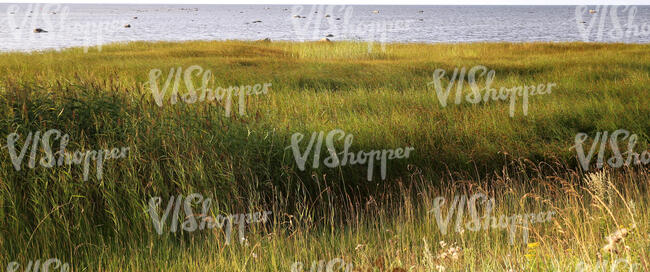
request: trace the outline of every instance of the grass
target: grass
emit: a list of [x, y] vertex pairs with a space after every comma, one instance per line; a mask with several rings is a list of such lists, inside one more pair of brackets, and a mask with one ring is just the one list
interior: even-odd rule
[[[370, 53], [366, 43], [218, 42], [136, 43], [105, 45], [100, 52], [75, 48], [56, 52], [0, 54], [0, 108], [5, 117], [0, 124], [1, 134], [20, 133], [22, 142], [29, 132], [58, 129], [70, 135], [69, 151], [130, 147], [128, 158], [106, 162], [101, 181], [92, 174], [83, 182], [81, 166], [39, 167], [15, 171], [5, 146], [0, 157], [0, 268], [15, 260], [25, 266], [31, 260], [57, 258], [69, 263], [74, 271], [290, 271], [294, 261], [304, 262], [307, 271], [313, 262], [342, 258], [359, 271], [430, 271], [441, 265], [452, 271], [568, 271], [582, 261], [591, 264], [623, 258], [646, 271], [650, 269], [648, 194], [649, 179], [647, 166], [607, 170], [610, 175], [593, 185], [578, 165], [573, 147], [576, 134], [625, 129], [640, 136], [636, 151], [647, 150], [650, 130], [650, 45], [628, 44], [562, 43], [388, 44], [384, 52], [376, 43]], [[272, 210], [271, 222], [246, 229], [247, 243], [226, 244], [221, 230], [157, 235], [147, 211], [149, 198], [161, 196], [165, 205], [170, 196], [196, 193], [213, 198], [213, 214]], [[408, 159], [389, 161], [387, 179], [366, 180], [366, 165], [311, 169], [300, 171], [288, 146], [292, 133], [305, 133], [341, 129], [354, 135], [353, 151], [413, 146], [415, 151]], [[511, 215], [555, 210], [553, 221], [530, 227], [530, 247], [520, 239], [510, 245], [506, 231], [489, 230], [441, 233], [430, 210], [437, 195], [450, 201], [456, 196], [481, 192], [495, 198], [495, 214]], [[245, 115], [225, 116], [224, 103], [219, 101], [157, 105], [147, 84], [151, 69], [160, 69], [165, 78], [172, 67], [188, 68], [194, 64], [213, 71], [211, 86], [251, 85], [271, 82], [269, 94], [247, 97]], [[437, 67], [451, 73], [457, 66], [470, 68], [480, 64], [496, 71], [494, 87], [557, 83], [551, 94], [530, 97], [528, 116], [519, 107], [511, 118], [507, 101], [441, 106], [432, 87], [427, 85]], [[609, 234], [637, 223], [624, 242], [631, 249], [615, 254], [601, 251]], [[437, 258], [442, 240], [462, 248], [459, 260]]]

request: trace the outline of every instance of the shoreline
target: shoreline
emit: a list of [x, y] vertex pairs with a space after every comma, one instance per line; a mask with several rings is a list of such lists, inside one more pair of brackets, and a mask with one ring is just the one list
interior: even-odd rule
[[[87, 48], [89, 52], [99, 52], [96, 47], [119, 46], [125, 46], [132, 43], [143, 43], [148, 44], [167, 43], [171, 44], [194, 43], [262, 43], [283, 43], [306, 44], [313, 43], [322, 44], [323, 42], [319, 40], [310, 40], [306, 41], [292, 40], [276, 40], [266, 41], [262, 39], [240, 40], [242, 39], [222, 40], [208, 40], [198, 39], [196, 40], [143, 40], [105, 43], [86, 46], [73, 46], [57, 48], [39, 49], [30, 50], [22, 49], [12, 50], [6, 51], [0, 50], [0, 54], [6, 54], [21, 53], [25, 54], [36, 53], [46, 53], [66, 51], [70, 51], [79, 49], [83, 50]], [[455, 45], [492, 44], [494, 45], [503, 44], [524, 45], [529, 44], [578, 44], [601, 45], [650, 45], [650, 42], [644, 43], [620, 42], [588, 42], [578, 40], [574, 41], [482, 41], [460, 42], [384, 42], [384, 46], [398, 46], [421, 45]], [[338, 43], [349, 44], [368, 44], [370, 41], [352, 40], [331, 40], [330, 43], [334, 44]], [[381, 44], [377, 41], [373, 41], [375, 47]]]

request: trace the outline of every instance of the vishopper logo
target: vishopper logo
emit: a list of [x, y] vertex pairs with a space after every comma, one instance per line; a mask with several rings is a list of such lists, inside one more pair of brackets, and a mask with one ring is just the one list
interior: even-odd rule
[[[233, 96], [238, 96], [238, 108], [240, 116], [246, 115], [245, 102], [246, 96], [266, 94], [273, 83], [256, 84], [252, 85], [230, 86], [226, 88], [219, 86], [210, 87], [214, 80], [211, 70], [205, 70], [200, 66], [194, 65], [187, 68], [183, 73], [183, 67], [171, 68], [166, 79], [163, 79], [162, 89], [159, 84], [159, 79], [162, 75], [162, 70], [158, 69], [151, 69], [149, 75], [149, 81], [145, 84], [150, 88], [156, 103], [161, 108], [164, 104], [166, 95], [169, 94], [169, 100], [172, 105], [176, 104], [179, 100], [179, 86], [183, 80], [187, 92], [181, 95], [181, 100], [188, 104], [192, 104], [196, 102], [206, 102], [217, 101], [224, 104], [225, 112], [225, 116], [230, 116], [232, 106]], [[200, 76], [201, 85], [197, 89], [193, 84], [193, 75]]]
[[[646, 36], [650, 35], [650, 25], [646, 23], [639, 25], [635, 22], [637, 11], [637, 6], [618, 6], [620, 5], [607, 6], [603, 5], [592, 8], [584, 6], [577, 6], [575, 12], [577, 27], [584, 41], [590, 41], [593, 37], [593, 41], [602, 41], [607, 40], [622, 41], [634, 36]], [[611, 24], [611, 28], [606, 32], [606, 26]]]
[[[335, 258], [329, 261], [321, 260], [317, 261], [319, 262], [314, 261], [311, 263], [310, 272], [330, 272], [339, 271], [348, 272], [352, 272], [353, 267], [353, 263], [347, 263], [341, 258]], [[290, 272], [301, 272], [306, 271], [302, 262], [298, 261], [292, 264]]]
[[[81, 38], [83, 42], [84, 53], [87, 53], [92, 43], [96, 46], [98, 51], [101, 52], [105, 36], [110, 35], [127, 22], [123, 20], [101, 21], [74, 23], [69, 22], [70, 8], [59, 4], [27, 4], [25, 5], [9, 5], [6, 12], [6, 16], [7, 25], [14, 39], [19, 40], [23, 43], [34, 44], [51, 44], [57, 40], [71, 38], [77, 39]], [[75, 36], [66, 36], [65, 33], [74, 33]]]
[[383, 20], [377, 19], [365, 21], [357, 21], [353, 22], [353, 7], [344, 5], [312, 5], [308, 10], [303, 6], [293, 6], [290, 20], [292, 23], [299, 40], [303, 40], [311, 34], [311, 40], [317, 40], [330, 37], [351, 40], [356, 39], [367, 41], [368, 45], [368, 53], [372, 52], [375, 41], [379, 42], [382, 52], [387, 50], [385, 46], [388, 40], [388, 34], [392, 32], [404, 31], [408, 31], [415, 20]]
[[[99, 181], [103, 176], [103, 165], [106, 160], [124, 158], [128, 156], [129, 147], [115, 148], [111, 150], [80, 150], [72, 152], [67, 152], [66, 148], [70, 140], [70, 136], [56, 129], [51, 129], [42, 134], [41, 131], [29, 132], [18, 154], [16, 144], [21, 137], [18, 133], [12, 133], [7, 136], [7, 148], [13, 165], [16, 171], [20, 171], [26, 154], [31, 146], [31, 150], [27, 166], [32, 170], [36, 165], [37, 154], [39, 151], [39, 144], [43, 149], [44, 156], [39, 161], [40, 165], [46, 168], [51, 168], [55, 166], [59, 166], [76, 164], [79, 165], [83, 163], [83, 180], [87, 182], [91, 161], [96, 161], [96, 176]], [[54, 140], [59, 140], [59, 149], [56, 153], [52, 151], [52, 144]]]
[[[590, 169], [592, 159], [598, 149], [598, 155], [595, 167], [597, 169], [604, 167], [605, 153], [608, 144], [612, 152], [612, 156], [606, 162], [611, 168], [618, 168], [623, 166], [638, 165], [646, 165], [650, 163], [650, 151], [646, 150], [640, 153], [635, 152], [635, 148], [637, 144], [638, 138], [637, 134], [632, 134], [628, 131], [623, 129], [619, 129], [610, 134], [606, 131], [602, 132], [597, 132], [592, 143], [588, 153], [585, 154], [585, 150], [583, 146], [589, 137], [587, 133], [578, 133], [575, 138], [575, 144], [572, 148], [576, 149], [577, 156], [582, 168], [586, 171]], [[624, 141], [627, 139], [627, 151], [622, 154], [619, 148], [619, 140]], [[626, 155], [625, 159], [622, 155]]]
[[[400, 159], [407, 159], [415, 148], [409, 147], [404, 148], [363, 151], [355, 153], [349, 151], [353, 141], [353, 135], [345, 133], [343, 130], [337, 129], [328, 132], [326, 139], [324, 136], [324, 132], [312, 133], [310, 140], [304, 152], [300, 153], [300, 143], [304, 138], [305, 135], [301, 133], [294, 133], [291, 138], [291, 145], [285, 149], [291, 149], [299, 169], [305, 171], [305, 164], [312, 149], [314, 150], [312, 167], [316, 169], [320, 166], [321, 150], [324, 139], [327, 151], [330, 156], [323, 160], [323, 164], [330, 168], [334, 168], [347, 165], [364, 164], [368, 164], [367, 177], [368, 182], [372, 180], [376, 159], [380, 164], [381, 180], [386, 179], [387, 164], [387, 160]], [[337, 153], [334, 144], [334, 140], [344, 140], [344, 151]], [[342, 158], [338, 158], [340, 154]]]
[[[464, 66], [461, 69], [455, 68], [453, 74], [449, 77], [447, 87], [443, 87], [443, 80], [447, 72], [443, 69], [437, 68], [433, 74], [433, 80], [426, 85], [433, 85], [438, 99], [443, 108], [447, 106], [449, 96], [454, 85], [456, 83], [455, 104], [459, 105], [464, 98], [468, 103], [477, 104], [481, 102], [486, 103], [489, 101], [509, 100], [510, 110], [510, 117], [514, 117], [515, 109], [517, 101], [517, 96], [521, 97], [523, 115], [527, 117], [528, 111], [529, 97], [536, 95], [550, 94], [556, 83], [550, 83], [546, 84], [517, 86], [511, 88], [501, 87], [498, 92], [495, 88], [490, 88], [495, 77], [495, 70], [488, 70], [485, 66], [479, 65], [467, 70]], [[464, 97], [462, 92], [466, 74], [471, 92]], [[479, 77], [485, 77], [485, 82], [483, 89], [477, 83]]]
[[[225, 234], [226, 238], [226, 245], [230, 244], [232, 229], [233, 224], [238, 224], [239, 238], [240, 243], [246, 242], [244, 234], [246, 224], [259, 223], [265, 223], [271, 213], [270, 211], [241, 214], [233, 214], [225, 216], [220, 215], [212, 216], [210, 210], [213, 201], [209, 198], [205, 198], [200, 194], [196, 193], [187, 196], [183, 202], [183, 195], [176, 196], [171, 196], [162, 216], [158, 212], [162, 199], [159, 197], [153, 197], [148, 201], [149, 207], [148, 212], [153, 222], [154, 228], [159, 235], [163, 235], [165, 223], [171, 212], [170, 232], [174, 233], [179, 230], [179, 224], [181, 216], [181, 204], [184, 206], [182, 211], [186, 214], [180, 227], [180, 231], [193, 232], [198, 230], [222, 228], [226, 226]], [[201, 209], [201, 213], [195, 213], [191, 205], [200, 205]]]
[[20, 271], [25, 272], [37, 272], [41, 271], [45, 272], [50, 271], [54, 271], [67, 272], [71, 271], [68, 263], [64, 263], [57, 258], [51, 258], [46, 260], [41, 263], [41, 260], [39, 259], [35, 261], [29, 261], [27, 265], [23, 270], [18, 270], [21, 268], [21, 264], [17, 262], [10, 262], [7, 267], [6, 272], [16, 272]]
[[[456, 195], [448, 209], [445, 217], [443, 217], [442, 210], [447, 201], [444, 197], [438, 197], [434, 199], [434, 207], [428, 213], [434, 213], [435, 219], [440, 231], [443, 235], [447, 234], [448, 227], [455, 212], [456, 213], [455, 230], [458, 233], [463, 233], [466, 229], [470, 231], [474, 231], [493, 229], [497, 229], [508, 230], [511, 244], [514, 244], [517, 225], [522, 225], [523, 232], [522, 236], [524, 244], [528, 243], [528, 238], [529, 224], [549, 222], [555, 213], [554, 211], [537, 213], [519, 214], [510, 216], [500, 215], [498, 218], [492, 215], [495, 204], [494, 198], [488, 198], [485, 194], [477, 193], [468, 198], [465, 194], [461, 196]], [[479, 217], [479, 199], [482, 199], [484, 213], [483, 217]], [[467, 208], [472, 219], [468, 222], [464, 222], [464, 213]]]

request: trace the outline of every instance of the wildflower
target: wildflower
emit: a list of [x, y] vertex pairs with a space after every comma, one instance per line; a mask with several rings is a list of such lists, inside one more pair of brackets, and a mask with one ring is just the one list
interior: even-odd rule
[[[614, 253], [618, 254], [619, 253], [617, 245], [620, 243], [622, 243], [629, 232], [626, 228], [625, 228], [618, 230], [614, 233], [606, 237], [608, 244], [604, 246], [602, 250], [606, 252]], [[629, 247], [625, 247], [626, 250], [629, 250]]]
[[524, 255], [528, 261], [532, 261], [537, 258], [536, 257], [537, 255], [536, 248], [539, 247], [539, 242], [536, 242], [532, 243], [528, 243], [527, 246], [527, 254]]
[[526, 254], [524, 255], [527, 260], [530, 261], [534, 260], [535, 258], [535, 254]]
[[[441, 251], [442, 252], [438, 255], [438, 259], [444, 260], [445, 259], [450, 259], [454, 261], [459, 259], [460, 254], [461, 250], [460, 247], [456, 246], [451, 246], [447, 247], [447, 243], [443, 241], [440, 241]], [[444, 249], [447, 248], [446, 250]]]
[[539, 242], [535, 242], [533, 243], [528, 243], [527, 247], [530, 249], [533, 249], [539, 247]]
[[461, 248], [455, 244], [449, 245], [444, 241], [440, 241], [439, 244], [442, 247], [436, 258], [439, 261], [435, 262], [434, 258], [429, 249], [428, 244], [425, 238], [423, 238], [424, 244], [424, 254], [425, 256], [423, 260], [425, 267], [428, 267], [430, 272], [434, 267], [438, 271], [446, 271], [446, 268], [443, 264], [444, 261], [457, 261], [460, 257], [461, 252]]

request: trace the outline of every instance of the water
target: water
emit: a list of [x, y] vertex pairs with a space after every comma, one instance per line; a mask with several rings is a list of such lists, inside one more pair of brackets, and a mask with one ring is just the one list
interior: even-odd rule
[[[0, 51], [57, 49], [74, 46], [90, 46], [114, 42], [142, 40], [146, 41], [215, 40], [256, 40], [268, 38], [272, 40], [319, 40], [331, 34], [330, 40], [369, 40], [381, 42], [477, 42], [578, 41], [590, 41], [640, 43], [650, 43], [650, 6], [585, 7], [581, 10], [574, 6], [304, 6], [266, 5], [142, 5], [34, 4], [0, 4]], [[43, 28], [48, 33], [33, 33], [36, 28]], [[597, 9], [596, 13], [590, 13], [588, 9]], [[307, 18], [294, 18], [295, 14]]]

